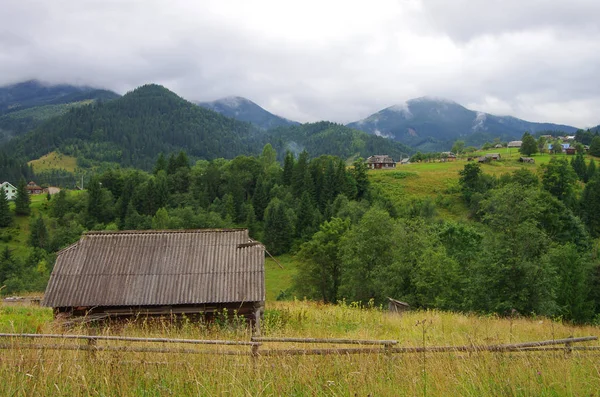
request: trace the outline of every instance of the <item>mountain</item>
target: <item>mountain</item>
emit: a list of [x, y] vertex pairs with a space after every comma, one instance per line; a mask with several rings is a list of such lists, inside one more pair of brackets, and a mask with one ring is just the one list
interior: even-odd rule
[[51, 85], [42, 83], [36, 80], [31, 80], [21, 83], [0, 87], [0, 142], [6, 141], [15, 136], [21, 135], [39, 125], [46, 120], [64, 114], [71, 108], [88, 104], [94, 102], [111, 100], [119, 97], [119, 95], [111, 91], [83, 86], [64, 85]]
[[71, 109], [62, 116], [50, 119], [25, 135], [13, 139], [1, 147], [2, 151], [28, 160], [35, 159], [55, 150], [77, 157], [79, 166], [87, 166], [104, 162], [110, 162], [150, 170], [160, 152], [171, 153], [183, 150], [193, 159], [211, 159], [221, 157], [231, 158], [238, 155], [259, 153], [262, 148], [258, 128], [192, 104], [162, 86], [150, 84], [138, 88], [122, 97], [106, 102], [99, 102]]
[[229, 117], [242, 121], [249, 122], [265, 130], [280, 126], [297, 125], [298, 123], [278, 116], [271, 113], [261, 107], [255, 103], [243, 97], [231, 96], [211, 102], [195, 102], [200, 106], [212, 110]]
[[86, 86], [77, 86], [65, 84], [55, 85], [46, 84], [36, 80], [32, 80], [1, 87], [0, 88], [0, 115], [38, 106], [63, 104], [91, 100], [108, 100], [118, 98], [119, 95], [111, 91], [93, 88]]
[[376, 154], [388, 154], [397, 161], [414, 153], [413, 149], [399, 142], [368, 134], [339, 124], [323, 121], [321, 122], [275, 128], [269, 131], [266, 140], [272, 144], [281, 159], [287, 150], [297, 153], [306, 149], [310, 155], [314, 157], [327, 154], [339, 156], [344, 159], [348, 159], [360, 156], [364, 158]]
[[503, 140], [510, 140], [520, 138], [526, 130], [532, 133], [539, 131], [558, 130], [568, 133], [574, 133], [578, 129], [571, 126], [546, 123], [535, 123], [508, 116], [498, 116], [470, 110], [453, 101], [441, 98], [426, 97], [409, 100], [404, 104], [391, 106], [376, 113], [362, 120], [348, 124], [348, 127], [355, 128], [376, 135], [396, 140], [423, 151], [430, 151], [449, 150], [455, 140], [459, 139], [464, 140], [467, 145], [480, 145], [497, 137]]

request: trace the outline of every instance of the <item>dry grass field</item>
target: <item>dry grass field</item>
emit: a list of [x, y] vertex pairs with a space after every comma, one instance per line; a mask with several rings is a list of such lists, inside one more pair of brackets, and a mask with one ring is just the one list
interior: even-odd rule
[[[116, 396], [212, 395], [255, 396], [448, 396], [506, 396], [595, 396], [600, 391], [600, 352], [592, 351], [479, 352], [306, 355], [260, 355], [267, 349], [331, 347], [335, 346], [273, 343], [260, 346], [257, 357], [249, 356], [250, 346], [201, 347], [179, 344], [153, 344], [153, 348], [187, 349], [206, 353], [177, 353], [108, 351], [99, 350], [93, 353], [75, 350], [29, 349], [31, 343], [44, 344], [39, 341], [19, 341], [13, 338], [0, 338], [0, 344], [14, 348], [0, 350], [0, 395], [73, 396], [81, 395]], [[262, 335], [274, 337], [381, 339], [395, 339], [401, 347], [501, 344], [594, 335], [600, 334], [598, 327], [575, 327], [544, 318], [512, 319], [431, 311], [414, 311], [400, 316], [388, 313], [380, 308], [343, 304], [335, 306], [301, 301], [267, 303]], [[250, 332], [242, 322], [218, 321], [210, 325], [188, 321], [144, 321], [116, 324], [102, 328], [77, 327], [66, 330], [52, 320], [49, 310], [32, 307], [0, 307], [0, 332], [22, 332], [117, 335], [125, 336], [206, 339], [250, 340]], [[87, 344], [59, 338], [45, 343], [64, 346]], [[132, 343], [99, 341], [96, 346], [131, 347]], [[597, 340], [581, 346], [598, 346]], [[236, 355], [216, 354], [235, 351]], [[150, 347], [147, 342], [136, 346]]]

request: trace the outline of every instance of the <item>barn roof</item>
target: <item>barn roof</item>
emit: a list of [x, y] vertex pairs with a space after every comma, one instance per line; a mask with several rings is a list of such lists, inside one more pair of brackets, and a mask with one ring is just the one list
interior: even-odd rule
[[246, 229], [202, 229], [196, 230], [88, 232], [76, 243], [59, 252], [46, 292], [43, 305], [53, 307], [98, 306], [136, 306], [265, 301], [264, 272], [264, 246], [250, 239]]

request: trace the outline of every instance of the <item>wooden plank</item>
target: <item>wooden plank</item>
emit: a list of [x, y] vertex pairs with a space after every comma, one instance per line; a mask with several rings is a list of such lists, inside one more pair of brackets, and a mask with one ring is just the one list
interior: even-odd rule
[[158, 348], [146, 347], [124, 346], [101, 346], [79, 345], [42, 344], [24, 344], [16, 346], [12, 344], [0, 344], [0, 349], [16, 349], [39, 350], [56, 350], [79, 351], [90, 351], [94, 352], [105, 351], [130, 352], [168, 353], [187, 354], [203, 354], [226, 355], [251, 355], [251, 352], [247, 351], [219, 350], [201, 350], [181, 348]]
[[260, 345], [260, 343], [251, 341], [216, 340], [205, 340], [183, 339], [159, 338], [124, 337], [118, 336], [86, 335], [71, 335], [49, 334], [20, 334], [0, 333], [0, 337], [13, 338], [44, 338], [59, 339], [102, 340], [138, 342], [182, 343], [193, 344], [226, 345], [242, 345], [251, 346]]
[[309, 338], [287, 338], [265, 337], [252, 337], [251, 341], [258, 342], [273, 342], [296, 343], [308, 343], [339, 344], [348, 344], [371, 345], [395, 345], [399, 342], [396, 340], [364, 340], [342, 339], [331, 339]]

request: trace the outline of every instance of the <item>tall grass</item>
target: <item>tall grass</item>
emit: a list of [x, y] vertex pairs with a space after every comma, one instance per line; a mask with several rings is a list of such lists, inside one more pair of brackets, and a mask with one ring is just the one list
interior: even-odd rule
[[[101, 351], [95, 352], [36, 349], [26, 349], [22, 343], [17, 348], [0, 350], [0, 395], [103, 395], [108, 396], [219, 395], [252, 396], [281, 395], [382, 396], [449, 395], [474, 396], [497, 395], [593, 395], [600, 389], [600, 362], [593, 352], [584, 352], [472, 353], [451, 353], [303, 356], [227, 356], [207, 354]], [[552, 339], [574, 336], [598, 335], [600, 330], [593, 326], [577, 327], [544, 318], [521, 318], [505, 319], [494, 316], [465, 315], [435, 311], [417, 311], [398, 316], [375, 307], [360, 307], [354, 304], [326, 305], [303, 301], [267, 303], [262, 333], [266, 336], [373, 339], [397, 339], [400, 346], [490, 344]], [[106, 335], [151, 336], [182, 338], [249, 340], [250, 330], [241, 323], [199, 323], [188, 320], [143, 320], [115, 324], [102, 328], [77, 327], [66, 331], [49, 319], [49, 311], [40, 308], [2, 309], [0, 316], [1, 332], [27, 332], [34, 327], [40, 332], [97, 333]], [[249, 353], [249, 346], [215, 347], [201, 350], [225, 350]], [[311, 345], [265, 344], [261, 348], [317, 347]], [[67, 345], [74, 342], [60, 340], [51, 342]], [[23, 317], [35, 318], [34, 324], [24, 321]], [[114, 342], [110, 345], [127, 346], [132, 344]], [[4, 339], [0, 343], [18, 343]]]

